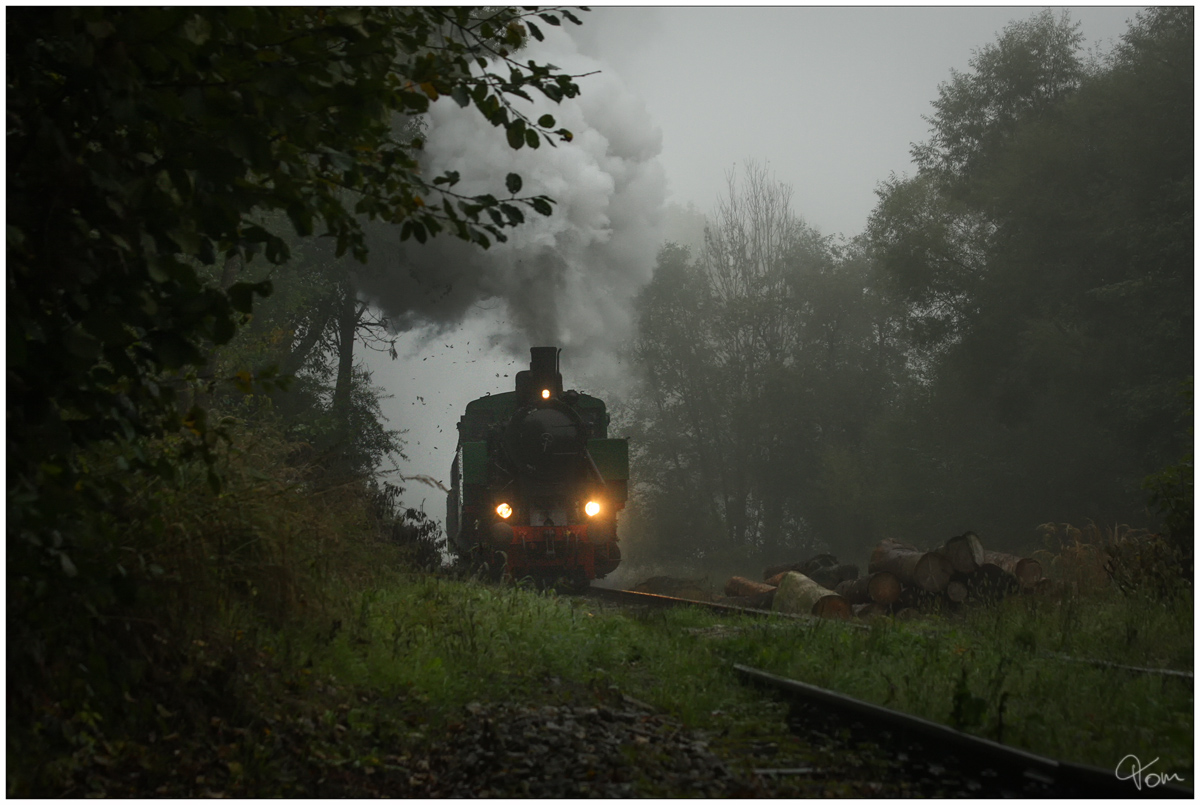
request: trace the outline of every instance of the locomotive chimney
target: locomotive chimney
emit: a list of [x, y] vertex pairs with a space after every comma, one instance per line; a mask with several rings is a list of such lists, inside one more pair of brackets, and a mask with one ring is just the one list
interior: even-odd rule
[[530, 371], [535, 377], [559, 373], [559, 348], [553, 347], [531, 347], [531, 357]]
[[518, 399], [522, 404], [559, 396], [562, 392], [562, 378], [559, 372], [559, 354], [561, 350], [556, 347], [531, 347], [530, 370], [518, 372], [516, 378], [516, 390]]

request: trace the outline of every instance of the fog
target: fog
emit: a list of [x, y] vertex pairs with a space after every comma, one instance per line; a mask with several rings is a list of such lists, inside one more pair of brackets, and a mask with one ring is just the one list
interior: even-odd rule
[[[463, 190], [502, 192], [506, 172], [517, 171], [526, 180], [522, 193], [546, 193], [558, 201], [553, 217], [532, 221], [486, 252], [442, 238], [427, 245], [376, 244], [373, 262], [383, 270], [364, 290], [400, 331], [398, 361], [368, 353], [364, 359], [390, 397], [383, 405], [391, 427], [408, 431], [403, 476], [429, 476], [446, 484], [456, 438], [454, 426], [469, 399], [511, 389], [514, 372], [527, 367], [529, 346], [560, 345], [565, 385], [603, 396], [620, 396], [624, 368], [617, 354], [632, 332], [630, 302], [651, 275], [656, 251], [665, 240], [696, 243], [731, 170], [755, 160], [792, 188], [794, 212], [823, 233], [851, 237], [862, 231], [880, 181], [912, 172], [910, 145], [925, 138], [937, 85], [967, 67], [973, 50], [991, 43], [1009, 21], [1028, 18], [1036, 8], [599, 8], [583, 16], [584, 26], [547, 30], [547, 43], [531, 45], [529, 54], [576, 73], [595, 73], [579, 80], [583, 95], [560, 106], [535, 106], [532, 116], [548, 111], [577, 136], [571, 144], [514, 151], [478, 114], [447, 102], [432, 105], [426, 157], [430, 170], [460, 170]], [[1124, 31], [1136, 8], [1079, 7], [1070, 10], [1091, 47], [1104, 51]], [[441, 519], [444, 494], [411, 480], [405, 498]]]

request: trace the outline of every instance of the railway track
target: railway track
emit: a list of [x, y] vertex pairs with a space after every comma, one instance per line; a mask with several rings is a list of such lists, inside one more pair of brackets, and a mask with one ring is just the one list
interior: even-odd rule
[[585, 592], [587, 596], [631, 606], [642, 606], [656, 608], [669, 608], [679, 606], [691, 606], [725, 614], [789, 619], [813, 623], [835, 624], [855, 629], [868, 629], [866, 625], [853, 622], [818, 618], [814, 616], [779, 612], [720, 603], [680, 598], [656, 594], [606, 588], [592, 587]]
[[849, 725], [854, 744], [861, 745], [865, 739], [891, 750], [909, 767], [936, 771], [953, 788], [948, 776], [957, 775], [962, 795], [981, 797], [1131, 798], [1140, 797], [1195, 798], [1192, 790], [1149, 774], [1135, 778], [1127, 768], [1121, 776], [1118, 771], [1052, 759], [966, 733], [931, 721], [736, 663], [735, 670], [745, 682], [766, 688], [796, 704], [792, 719], [793, 729], [803, 729], [812, 724], [838, 720]]
[[[797, 735], [815, 734], [826, 740], [830, 734], [840, 735], [851, 751], [873, 751], [899, 775], [911, 775], [932, 796], [1093, 798], [1138, 797], [1195, 798], [1192, 790], [1154, 775], [1117, 775], [1117, 771], [1052, 759], [963, 732], [944, 725], [740, 664], [734, 664], [734, 670], [745, 683], [766, 689], [789, 702], [791, 709], [790, 727]], [[591, 588], [587, 595], [623, 605], [662, 608], [688, 605], [726, 614], [781, 618], [841, 624], [849, 628], [870, 628], [853, 622], [824, 620], [806, 616], [622, 590]], [[774, 777], [821, 776], [820, 768], [762, 769], [761, 774]]]

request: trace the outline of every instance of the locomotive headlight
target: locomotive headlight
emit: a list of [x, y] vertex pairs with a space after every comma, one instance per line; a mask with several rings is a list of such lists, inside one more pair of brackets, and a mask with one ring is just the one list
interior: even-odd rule
[[549, 399], [551, 395], [550, 389], [543, 389], [541, 393], [542, 399]]
[[601, 508], [600, 503], [594, 500], [590, 500], [585, 504], [584, 509], [585, 513], [590, 517], [596, 516], [600, 511]]
[[513, 511], [512, 507], [507, 502], [499, 504], [496, 508], [496, 512], [501, 518], [506, 519], [512, 515]]

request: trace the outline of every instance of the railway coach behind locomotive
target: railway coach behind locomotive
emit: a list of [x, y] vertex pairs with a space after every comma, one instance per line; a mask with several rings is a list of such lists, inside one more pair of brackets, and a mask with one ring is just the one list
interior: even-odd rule
[[563, 391], [557, 347], [533, 347], [529, 370], [516, 373], [515, 390], [472, 400], [458, 424], [459, 438], [448, 497], [447, 528], [450, 544], [459, 555], [485, 562], [517, 579], [529, 576], [548, 582], [563, 578], [580, 585], [612, 572], [620, 562], [615, 516], [626, 504], [628, 473], [627, 439], [607, 439], [608, 416], [603, 400], [573, 390]]

